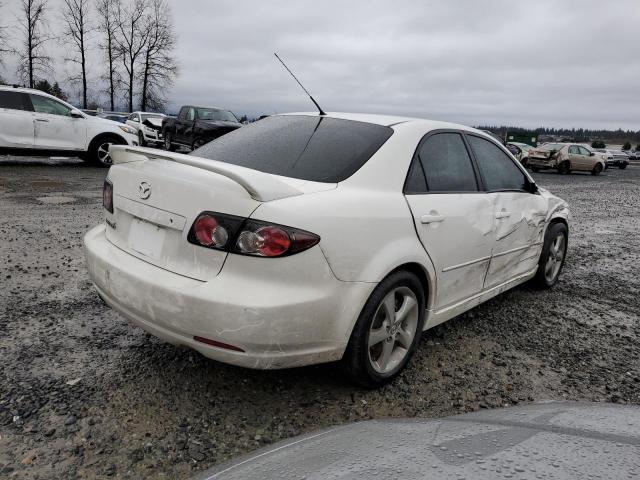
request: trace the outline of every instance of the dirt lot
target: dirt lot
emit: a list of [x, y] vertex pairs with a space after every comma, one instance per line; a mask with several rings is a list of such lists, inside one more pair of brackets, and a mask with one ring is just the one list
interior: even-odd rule
[[85, 271], [81, 244], [83, 232], [101, 220], [101, 189], [106, 170], [92, 168], [74, 160], [15, 159], [0, 156], [0, 370], [0, 478], [184, 478], [237, 455], [281, 439], [329, 425], [362, 419], [390, 416], [436, 416], [547, 399], [572, 399], [640, 403], [640, 268], [640, 165], [607, 171], [603, 176], [537, 174], [538, 183], [569, 201], [574, 215], [567, 263], [560, 284], [552, 291], [540, 292], [526, 286], [515, 289], [427, 333], [411, 366], [397, 382], [378, 391], [365, 391], [352, 387], [332, 365], [277, 372], [250, 371], [215, 363], [192, 352], [180, 350], [152, 338], [103, 305], [92, 288]]

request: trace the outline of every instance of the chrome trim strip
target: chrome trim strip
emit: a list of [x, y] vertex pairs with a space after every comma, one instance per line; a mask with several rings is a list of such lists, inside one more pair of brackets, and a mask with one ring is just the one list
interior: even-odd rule
[[464, 263], [448, 267], [442, 269], [442, 272], [446, 272], [471, 265], [477, 263], [483, 262], [491, 259], [491, 256], [487, 256], [478, 259], [469, 261]]
[[518, 247], [499, 253], [494, 254], [493, 257], [498, 257], [510, 254], [510, 253], [514, 253], [518, 251], [523, 250], [540, 245], [543, 243], [541, 242], [536, 242], [531, 244], [520, 247]]

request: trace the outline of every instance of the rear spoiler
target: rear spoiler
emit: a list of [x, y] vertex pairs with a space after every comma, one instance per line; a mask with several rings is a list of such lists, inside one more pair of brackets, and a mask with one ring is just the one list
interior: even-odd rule
[[158, 159], [170, 161], [209, 171], [226, 177], [243, 187], [254, 200], [265, 202], [293, 196], [302, 195], [302, 191], [286, 183], [273, 175], [244, 167], [221, 162], [173, 152], [161, 151], [155, 149], [122, 145], [111, 145], [109, 151], [114, 165], [127, 163], [153, 160]]

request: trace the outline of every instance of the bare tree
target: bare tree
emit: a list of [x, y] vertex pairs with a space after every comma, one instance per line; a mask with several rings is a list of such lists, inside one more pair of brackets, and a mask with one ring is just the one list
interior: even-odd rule
[[20, 13], [18, 20], [23, 36], [21, 45], [18, 49], [19, 60], [18, 73], [24, 81], [28, 82], [29, 86], [33, 88], [37, 76], [43, 75], [50, 71], [51, 63], [51, 59], [45, 52], [45, 45], [52, 37], [44, 33], [45, 19], [47, 0], [20, 0]]
[[[7, 42], [6, 29], [7, 27], [2, 23], [0, 23], [0, 66], [3, 66], [4, 55], [10, 52], [9, 46]], [[2, 11], [2, 3], [0, 3], [0, 11]], [[1, 82], [0, 83], [3, 83], [3, 79]]]
[[148, 35], [143, 57], [142, 70], [141, 110], [145, 111], [149, 108], [156, 110], [163, 109], [166, 102], [163, 92], [172, 85], [178, 70], [173, 53], [176, 41], [175, 31], [169, 7], [164, 0], [151, 0], [150, 10], [146, 17], [146, 29]]
[[80, 78], [72, 78], [72, 80], [80, 80], [82, 84], [82, 105], [85, 110], [87, 107], [87, 78], [86, 63], [88, 35], [91, 32], [89, 4], [89, 0], [63, 0], [63, 13], [66, 24], [64, 33], [71, 43], [75, 50], [74, 55], [65, 59], [80, 66]]
[[132, 0], [126, 8], [119, 4], [117, 18], [118, 35], [114, 37], [121, 60], [125, 70], [126, 76], [124, 82], [127, 89], [128, 105], [129, 112], [133, 111], [134, 93], [134, 89], [140, 61], [145, 49], [149, 32], [145, 29], [146, 25], [145, 21], [148, 9], [148, 0]]
[[118, 27], [117, 16], [120, 9], [120, 0], [97, 0], [96, 8], [98, 15], [98, 29], [101, 34], [102, 39], [99, 43], [99, 48], [104, 52], [107, 62], [107, 72], [103, 77], [108, 83], [108, 92], [111, 111], [115, 110], [115, 93], [120, 83], [120, 78], [119, 73], [116, 67], [120, 52], [117, 47], [116, 38]]

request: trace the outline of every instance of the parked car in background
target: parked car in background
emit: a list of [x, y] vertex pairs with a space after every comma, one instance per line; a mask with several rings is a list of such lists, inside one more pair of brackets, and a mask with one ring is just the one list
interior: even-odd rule
[[87, 232], [84, 241], [90, 277], [105, 302], [151, 334], [175, 344], [188, 346], [213, 359], [249, 368], [276, 369], [341, 360], [354, 381], [371, 388], [391, 381], [404, 368], [419, 343], [422, 332], [532, 278], [542, 288], [551, 288], [558, 280], [567, 251], [569, 209], [565, 202], [539, 186], [501, 144], [478, 130], [449, 123], [378, 115], [313, 113], [271, 116], [225, 135], [187, 155], [150, 149], [114, 147], [114, 164], [107, 177], [103, 194], [105, 223]]
[[127, 115], [110, 112], [99, 112], [94, 116], [101, 118], [102, 118], [120, 123], [126, 123], [127, 117]]
[[72, 155], [108, 167], [111, 163], [109, 148], [112, 144], [138, 145], [136, 133], [131, 127], [109, 120], [86, 114], [67, 103], [53, 96], [38, 90], [5, 86], [0, 86], [0, 149], [7, 150], [19, 154]]
[[528, 157], [530, 150], [534, 148], [530, 145], [524, 143], [514, 142], [510, 142], [506, 144], [506, 147], [522, 165], [526, 167], [528, 163]]
[[176, 118], [171, 117], [163, 118], [162, 133], [166, 150], [173, 151], [179, 145], [193, 150], [225, 134], [242, 127], [242, 125], [232, 112], [223, 109], [206, 107], [182, 106]]
[[628, 155], [628, 159], [631, 160], [639, 160], [640, 158], [640, 152], [632, 150], [631, 150], [623, 152], [626, 153]]
[[606, 167], [606, 163], [602, 156], [596, 154], [584, 146], [570, 143], [548, 143], [530, 150], [528, 160], [528, 165], [532, 171], [537, 172], [544, 169], [554, 169], [563, 174], [567, 174], [573, 171], [587, 171], [594, 175], [599, 175]]
[[624, 169], [628, 166], [629, 162], [629, 157], [626, 153], [619, 150], [614, 150], [606, 149], [605, 151], [607, 155], [606, 163], [607, 167], [617, 166], [620, 169]]
[[163, 120], [167, 117], [163, 114], [137, 111], [130, 114], [126, 121], [126, 123], [137, 131], [138, 140], [139, 146], [146, 146], [147, 144], [158, 145], [163, 144], [162, 128]]

